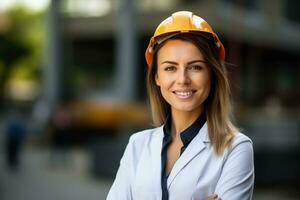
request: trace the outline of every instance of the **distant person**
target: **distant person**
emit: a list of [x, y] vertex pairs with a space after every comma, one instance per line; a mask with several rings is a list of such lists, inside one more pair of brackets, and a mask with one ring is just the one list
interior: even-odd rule
[[207, 200], [211, 199], [234, 200], [251, 200], [253, 191], [254, 177], [253, 148], [251, 140], [237, 130], [230, 118], [230, 95], [229, 82], [224, 62], [225, 50], [217, 35], [206, 21], [190, 12], [180, 10], [160, 23], [150, 41], [145, 55], [148, 66], [147, 84], [154, 124], [157, 128], [145, 130], [132, 135], [122, 158], [116, 177], [107, 197], [108, 200]]
[[24, 119], [18, 111], [11, 111], [9, 114], [7, 123], [6, 124], [6, 159], [9, 169], [14, 170], [18, 169], [20, 163], [20, 159], [21, 149], [25, 139], [26, 129], [26, 127]]
[[43, 135], [46, 131], [47, 127], [49, 124], [50, 119], [51, 115], [51, 112], [49, 104], [45, 98], [40, 98], [34, 105], [32, 112], [32, 120], [33, 132], [38, 135]]
[[50, 165], [54, 168], [69, 167], [70, 157], [69, 153], [70, 141], [70, 136], [69, 129], [68, 129], [70, 125], [70, 116], [67, 109], [65, 104], [63, 104], [58, 107], [54, 113], [52, 119], [51, 118], [52, 133], [51, 131], [52, 137], [52, 151], [50, 155]]

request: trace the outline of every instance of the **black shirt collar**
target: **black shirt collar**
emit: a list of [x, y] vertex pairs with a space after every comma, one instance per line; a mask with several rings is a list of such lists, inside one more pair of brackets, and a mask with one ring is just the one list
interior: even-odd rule
[[[181, 141], [182, 139], [184, 150], [189, 144], [198, 133], [204, 124], [205, 124], [206, 120], [205, 112], [202, 113], [193, 124], [186, 129], [180, 133]], [[170, 113], [167, 117], [166, 122], [163, 128], [164, 132], [164, 136], [171, 139], [171, 128], [172, 120], [171, 115]]]

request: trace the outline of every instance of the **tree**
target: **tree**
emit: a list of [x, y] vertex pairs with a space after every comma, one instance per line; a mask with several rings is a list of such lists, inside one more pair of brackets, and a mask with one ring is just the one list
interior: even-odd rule
[[29, 70], [29, 73], [35, 74], [40, 65], [42, 58], [42, 50], [41, 52], [43, 41], [43, 29], [42, 25], [43, 17], [43, 13], [32, 13], [20, 7], [18, 7], [11, 10], [6, 13], [9, 24], [7, 29], [0, 32], [0, 64], [2, 64], [2, 68], [0, 72], [0, 107], [4, 106], [3, 105], [4, 95], [4, 90], [7, 83], [12, 77], [12, 73], [15, 67], [20, 67], [20, 63], [24, 69]]

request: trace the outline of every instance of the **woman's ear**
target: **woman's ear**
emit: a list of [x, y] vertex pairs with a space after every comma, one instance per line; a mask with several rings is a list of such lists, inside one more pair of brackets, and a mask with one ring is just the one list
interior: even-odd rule
[[158, 79], [158, 74], [156, 72], [155, 77], [155, 81], [157, 86], [160, 86], [159, 77]]

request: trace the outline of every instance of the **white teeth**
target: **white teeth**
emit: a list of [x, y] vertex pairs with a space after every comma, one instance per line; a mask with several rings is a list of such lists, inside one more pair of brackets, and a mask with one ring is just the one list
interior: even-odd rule
[[194, 93], [191, 91], [175, 91], [175, 94], [179, 96], [186, 97], [188, 97], [192, 95]]

